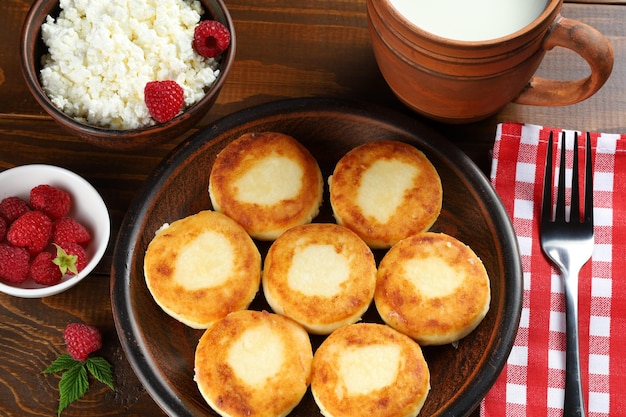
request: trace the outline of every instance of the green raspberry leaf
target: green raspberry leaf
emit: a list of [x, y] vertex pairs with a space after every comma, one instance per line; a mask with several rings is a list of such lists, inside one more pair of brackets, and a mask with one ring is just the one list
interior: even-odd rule
[[88, 376], [87, 371], [83, 363], [77, 361], [76, 365], [64, 372], [59, 383], [59, 390], [60, 396], [58, 412], [58, 416], [60, 416], [62, 411], [71, 403], [82, 397], [87, 391], [89, 387]]
[[68, 270], [77, 275], [78, 273], [77, 269], [76, 264], [78, 257], [72, 254], [67, 254], [58, 244], [54, 244], [57, 250], [57, 257], [53, 259], [53, 263], [59, 266], [62, 274], [65, 275]]
[[106, 359], [99, 357], [91, 357], [86, 360], [86, 364], [87, 368], [92, 375], [99, 381], [103, 383], [108, 386], [112, 390], [114, 390], [112, 371], [112, 368], [110, 364]]
[[50, 373], [54, 373], [67, 370], [75, 366], [79, 362], [74, 359], [67, 353], [58, 357], [49, 367], [45, 369], [42, 373], [46, 374]]

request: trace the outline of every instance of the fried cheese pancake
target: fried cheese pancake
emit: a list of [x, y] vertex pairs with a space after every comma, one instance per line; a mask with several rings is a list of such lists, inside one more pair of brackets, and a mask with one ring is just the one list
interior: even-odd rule
[[430, 389], [430, 374], [420, 346], [409, 337], [383, 324], [365, 323], [346, 325], [332, 333], [320, 346], [316, 351], [313, 360], [311, 379], [311, 388], [313, 396], [322, 414], [327, 417], [403, 417], [416, 416], [422, 408]]
[[204, 333], [197, 346], [195, 356], [195, 380], [202, 395], [210, 406], [223, 417], [277, 417], [286, 416], [301, 400], [309, 387], [312, 358], [312, 347], [307, 332], [298, 324], [286, 317], [264, 311], [243, 310], [231, 314], [217, 322]]
[[219, 319], [234, 311], [247, 308], [258, 291], [260, 282], [261, 262], [260, 254], [253, 241], [243, 228], [234, 221], [221, 213], [210, 211], [202, 211], [198, 213], [176, 221], [160, 229], [148, 246], [144, 260], [144, 273], [147, 286], [156, 303], [169, 315], [193, 328], [206, 328]]
[[411, 235], [428, 230], [437, 219], [441, 211], [443, 194], [440, 178], [435, 168], [423, 153], [412, 146], [398, 141], [379, 141], [365, 144], [353, 149], [341, 158], [329, 180], [331, 206], [338, 224], [344, 225], [352, 230], [373, 248], [388, 248], [398, 241]]
[[328, 334], [339, 327], [357, 322], [372, 303], [376, 282], [376, 263], [371, 250], [355, 233], [344, 227], [334, 224], [312, 223], [291, 228], [274, 241], [266, 256], [262, 274], [262, 286], [265, 297], [274, 312], [286, 315], [302, 325], [309, 333], [320, 334]]
[[317, 162], [307, 150], [291, 136], [275, 132], [247, 133], [227, 145], [218, 155], [212, 167], [209, 182], [209, 195], [215, 210], [224, 213], [242, 225], [252, 237], [262, 240], [273, 240], [290, 227], [310, 222], [318, 214], [323, 194], [323, 178]]
[[392, 247], [379, 263], [377, 285], [375, 295], [375, 305], [382, 319], [393, 328], [412, 337], [422, 345], [441, 345], [457, 341], [473, 331], [486, 315], [490, 304], [490, 283], [488, 275], [482, 262], [472, 249], [455, 238], [442, 233], [427, 232], [404, 239]]

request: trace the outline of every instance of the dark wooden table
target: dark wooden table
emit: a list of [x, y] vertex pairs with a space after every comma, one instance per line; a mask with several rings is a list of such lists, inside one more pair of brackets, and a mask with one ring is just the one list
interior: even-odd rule
[[[65, 349], [61, 331], [69, 322], [82, 321], [99, 327], [104, 333], [104, 348], [98, 353], [113, 363], [116, 389], [112, 391], [95, 382], [85, 397], [64, 411], [63, 416], [138, 416], [163, 414], [135, 376], [118, 341], [110, 303], [110, 265], [117, 232], [128, 206], [150, 172], [177, 145], [176, 141], [143, 151], [119, 153], [98, 149], [66, 134], [46, 115], [27, 91], [19, 66], [18, 49], [21, 24], [31, 4], [31, 0], [3, 0], [0, 23], [0, 171], [23, 164], [44, 163], [65, 167], [83, 176], [99, 190], [110, 210], [113, 230], [107, 254], [95, 272], [77, 286], [62, 294], [42, 299], [22, 299], [0, 294], [0, 416], [52, 416], [56, 414], [58, 399], [58, 377], [40, 374], [42, 370]], [[313, 0], [298, 3], [288, 0], [226, 0], [236, 27], [238, 44], [235, 64], [216, 104], [197, 127], [201, 128], [224, 116], [245, 108], [284, 98], [322, 96], [354, 99], [380, 104], [416, 117], [395, 99], [378, 71], [370, 46], [364, 0]], [[612, 76], [600, 92], [583, 103], [566, 107], [545, 108], [510, 105], [488, 120], [468, 125], [449, 126], [423, 120], [459, 146], [488, 174], [490, 153], [497, 122], [516, 121], [575, 129], [626, 133], [626, 42], [626, 0], [607, 2], [584, 0], [564, 5], [563, 15], [592, 25], [609, 37], [615, 50], [615, 65]], [[586, 63], [571, 52], [557, 49], [549, 54], [539, 70], [541, 74], [563, 79], [580, 78], [589, 73]]]

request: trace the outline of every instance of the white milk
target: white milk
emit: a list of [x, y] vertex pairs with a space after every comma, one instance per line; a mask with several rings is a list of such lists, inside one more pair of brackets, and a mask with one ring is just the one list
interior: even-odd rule
[[539, 16], [546, 6], [548, 0], [389, 0], [396, 10], [417, 26], [433, 34], [446, 38], [465, 41], [478, 41], [498, 38], [512, 33], [526, 26]]

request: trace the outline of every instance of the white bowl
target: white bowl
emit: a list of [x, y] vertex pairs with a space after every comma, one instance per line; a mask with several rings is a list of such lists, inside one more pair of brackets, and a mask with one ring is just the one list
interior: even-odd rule
[[110, 217], [106, 206], [100, 195], [91, 184], [78, 175], [66, 169], [50, 165], [34, 164], [17, 167], [0, 172], [0, 200], [10, 196], [18, 196], [28, 201], [30, 190], [34, 187], [41, 184], [48, 184], [62, 189], [69, 193], [72, 199], [72, 208], [68, 215], [83, 224], [91, 234], [91, 240], [86, 248], [88, 262], [84, 269], [75, 276], [65, 275], [58, 284], [47, 286], [40, 285], [29, 279], [20, 284], [12, 284], [0, 280], [0, 291], [12, 295], [25, 298], [39, 298], [57, 294], [77, 284], [93, 270], [102, 258], [108, 245], [110, 234]]

